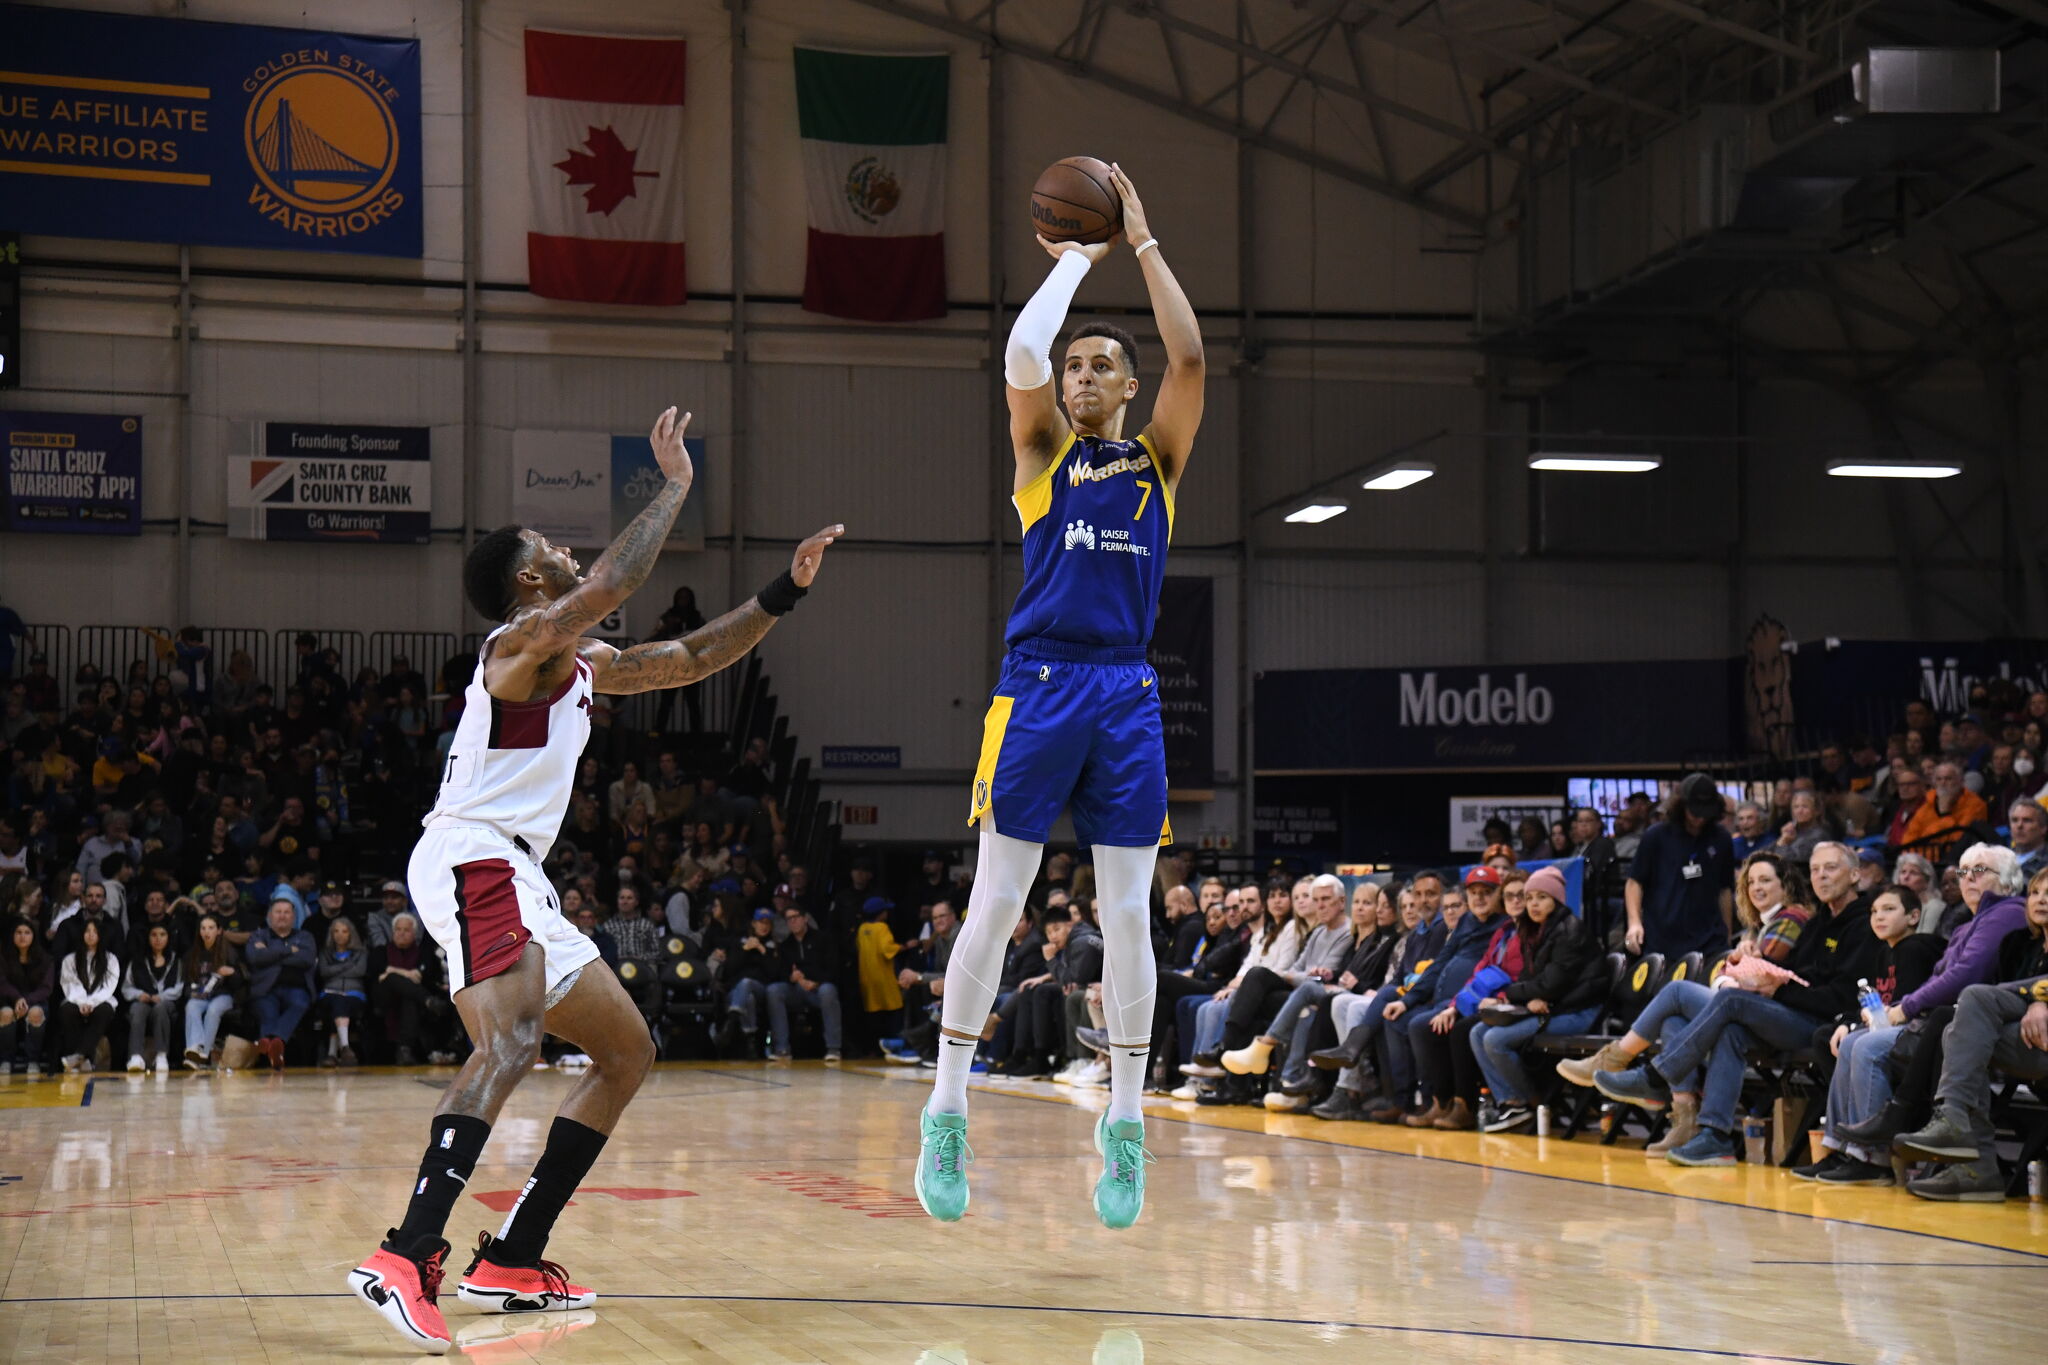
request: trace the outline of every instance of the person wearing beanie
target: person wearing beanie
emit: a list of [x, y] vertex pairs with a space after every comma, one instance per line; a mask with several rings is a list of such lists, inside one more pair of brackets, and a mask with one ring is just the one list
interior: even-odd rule
[[1493, 1112], [1480, 1125], [1487, 1132], [1511, 1131], [1532, 1124], [1534, 1087], [1519, 1053], [1539, 1032], [1580, 1033], [1593, 1026], [1608, 988], [1605, 959], [1598, 943], [1569, 902], [1566, 880], [1555, 866], [1545, 866], [1530, 874], [1523, 890], [1523, 913], [1515, 931], [1521, 939], [1520, 973], [1494, 997], [1500, 1004], [1526, 1011], [1521, 1017], [1498, 1023], [1482, 1021], [1471, 1031], [1470, 1044], [1494, 1100]]

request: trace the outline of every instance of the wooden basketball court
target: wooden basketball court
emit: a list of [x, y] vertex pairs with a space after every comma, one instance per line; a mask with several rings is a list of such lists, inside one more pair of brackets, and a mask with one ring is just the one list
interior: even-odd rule
[[[1893, 1190], [1818, 1189], [1771, 1169], [1684, 1171], [1617, 1146], [1429, 1133], [1156, 1101], [1147, 1213], [1135, 1231], [1108, 1233], [1091, 1216], [1090, 1093], [1026, 1082], [989, 1085], [975, 1094], [971, 1215], [950, 1227], [925, 1219], [910, 1193], [911, 1152], [925, 1078], [901, 1069], [673, 1064], [656, 1070], [549, 1251], [602, 1297], [590, 1313], [490, 1319], [444, 1298], [461, 1352], [472, 1360], [782, 1362], [1170, 1365], [1405, 1357], [1433, 1362], [1990, 1362], [2040, 1359], [2042, 1290], [2048, 1283], [2048, 1205], [1930, 1205]], [[420, 1136], [446, 1071], [0, 1081], [0, 1361], [393, 1361], [411, 1353], [343, 1289], [344, 1276], [402, 1208]], [[492, 1229], [536, 1157], [565, 1076], [540, 1073], [515, 1097], [448, 1231], [457, 1248]]]

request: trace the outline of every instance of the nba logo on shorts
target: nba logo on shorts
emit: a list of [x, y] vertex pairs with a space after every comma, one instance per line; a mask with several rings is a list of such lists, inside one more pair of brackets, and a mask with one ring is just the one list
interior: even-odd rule
[[977, 807], [985, 807], [989, 799], [989, 782], [986, 778], [976, 780], [975, 799]]

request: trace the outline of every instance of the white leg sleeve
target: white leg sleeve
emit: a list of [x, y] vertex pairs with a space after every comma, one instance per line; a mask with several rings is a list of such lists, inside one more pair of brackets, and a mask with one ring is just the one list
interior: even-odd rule
[[1111, 1090], [1109, 1114], [1112, 1121], [1140, 1118], [1157, 986], [1156, 960], [1150, 933], [1150, 891], [1157, 854], [1156, 847], [1130, 848], [1095, 845], [1093, 850], [1097, 881], [1097, 910], [1104, 943], [1103, 1004], [1111, 1050]]
[[999, 834], [985, 818], [980, 838], [980, 855], [968, 908], [948, 960], [942, 999], [939, 1067], [929, 1108], [931, 1112], [964, 1113], [966, 1084], [979, 1038], [992, 1009], [1010, 939], [1042, 860], [1043, 846]]

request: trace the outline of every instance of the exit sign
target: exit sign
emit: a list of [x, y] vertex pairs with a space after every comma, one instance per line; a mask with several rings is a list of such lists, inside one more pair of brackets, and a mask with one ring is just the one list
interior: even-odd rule
[[840, 812], [840, 821], [843, 825], [854, 826], [875, 826], [878, 822], [878, 807], [874, 805], [854, 805], [841, 803]]

